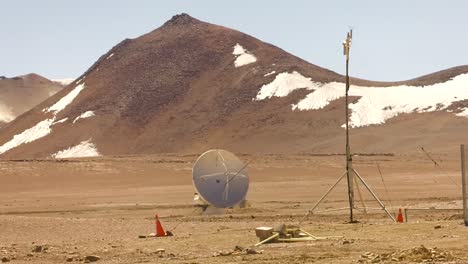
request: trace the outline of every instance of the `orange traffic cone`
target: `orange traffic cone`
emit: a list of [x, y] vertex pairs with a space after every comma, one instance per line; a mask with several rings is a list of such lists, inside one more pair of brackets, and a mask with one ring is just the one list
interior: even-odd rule
[[166, 236], [166, 233], [163, 228], [160, 222], [157, 214], [155, 214], [156, 226], [156, 235], [157, 237], [161, 237]]
[[403, 220], [402, 210], [403, 209], [399, 208], [399, 212], [397, 218], [397, 222], [399, 223], [403, 223], [404, 219]]

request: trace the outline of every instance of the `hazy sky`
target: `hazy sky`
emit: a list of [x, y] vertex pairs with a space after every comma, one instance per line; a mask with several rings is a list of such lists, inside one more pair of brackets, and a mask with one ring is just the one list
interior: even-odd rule
[[93, 0], [66, 1], [61, 0], [1, 1], [0, 30], [0, 75], [13, 76], [34, 72], [49, 78], [62, 78], [77, 77], [113, 46], [125, 38], [134, 38], [160, 26], [175, 14], [186, 12], [198, 19], [236, 29], [277, 46], [312, 63], [340, 73], [344, 73], [344, 63], [341, 44], [349, 27], [354, 28], [350, 73], [354, 76], [367, 79], [387, 81], [408, 79], [454, 66], [468, 64], [468, 1], [397, 0], [387, 1], [370, 0], [366, 1], [333, 0], [315, 1], [238, 0], [234, 1], [206, 0], [192, 1], [170, 0], [163, 1], [149, 0], [145, 1]]

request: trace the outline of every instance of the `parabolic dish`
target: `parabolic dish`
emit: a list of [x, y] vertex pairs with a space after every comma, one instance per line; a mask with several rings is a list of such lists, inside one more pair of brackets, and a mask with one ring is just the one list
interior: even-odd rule
[[197, 160], [193, 167], [192, 175], [193, 183], [199, 195], [208, 203], [216, 207], [225, 208], [234, 206], [244, 200], [248, 190], [249, 184], [249, 180], [246, 165], [232, 153], [224, 150], [214, 149], [216, 150], [210, 150], [202, 154]]

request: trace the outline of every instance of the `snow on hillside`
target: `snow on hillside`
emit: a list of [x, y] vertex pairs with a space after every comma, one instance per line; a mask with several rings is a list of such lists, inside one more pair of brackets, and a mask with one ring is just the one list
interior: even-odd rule
[[299, 72], [294, 71], [293, 73], [280, 73], [276, 76], [274, 81], [261, 87], [261, 88], [256, 97], [257, 100], [261, 100], [273, 97], [285, 97], [294, 90], [304, 88], [310, 90], [317, 86], [311, 79], [303, 76]]
[[51, 132], [51, 126], [55, 120], [55, 116], [54, 118], [44, 120], [32, 127], [23, 131], [22, 133], [16, 135], [9, 141], [0, 147], [0, 154], [5, 152], [22, 144], [25, 144], [33, 141], [43, 137], [47, 135]]
[[84, 84], [79, 84], [81, 85], [76, 86], [72, 91], [55, 103], [55, 104], [48, 108], [43, 109], [44, 112], [53, 112], [56, 114], [61, 111], [74, 100], [79, 93], [85, 88]]
[[[42, 121], [30, 128], [25, 130], [21, 133], [14, 136], [11, 140], [0, 146], [0, 154], [2, 154], [9, 150], [18, 146], [22, 144], [25, 144], [46, 136], [52, 131], [51, 126], [55, 124], [56, 116], [59, 112], [66, 108], [76, 97], [85, 87], [84, 83], [75, 87], [73, 90], [63, 97], [53, 105], [51, 107], [43, 109], [43, 112], [53, 112], [53, 117]], [[67, 121], [63, 119], [56, 123]]]
[[[356, 103], [350, 105], [351, 114], [350, 119], [350, 125], [354, 127], [362, 127], [377, 124], [383, 124], [387, 120], [400, 114], [417, 112], [419, 113], [443, 110], [447, 109], [452, 103], [468, 99], [468, 74], [462, 74], [446, 82], [420, 87], [412, 86], [370, 87], [350, 86], [349, 96], [360, 97]], [[288, 95], [293, 91], [299, 89], [304, 89], [313, 91], [296, 104], [292, 105], [292, 110], [315, 110], [320, 109], [326, 106], [332, 101], [344, 97], [345, 84], [336, 82], [326, 83], [320, 83], [303, 76], [299, 73], [295, 71], [291, 73], [284, 72], [278, 74], [273, 82], [262, 86], [254, 100], [262, 100], [274, 97], [283, 97]], [[456, 115], [468, 117], [468, 110], [466, 108]]]
[[87, 157], [91, 157], [100, 156], [100, 154], [97, 149], [95, 144], [91, 143], [91, 138], [90, 140], [84, 141], [77, 145], [64, 150], [59, 151], [51, 156], [54, 158], [68, 158]]
[[74, 119], [73, 123], [75, 123], [77, 120], [90, 117], [95, 116], [94, 112], [92, 111], [87, 111], [83, 113], [79, 116]]
[[232, 54], [235, 55], [236, 59], [234, 62], [235, 67], [238, 67], [243, 66], [248, 64], [253, 63], [257, 61], [257, 58], [252, 54], [251, 54], [239, 44], [237, 43], [235, 46]]
[[276, 71], [272, 71], [268, 73], [267, 73], [264, 75], [265, 77], [276, 73]]
[[66, 122], [68, 119], [69, 118], [64, 118], [60, 120], [53, 123], [52, 125], [53, 125]]

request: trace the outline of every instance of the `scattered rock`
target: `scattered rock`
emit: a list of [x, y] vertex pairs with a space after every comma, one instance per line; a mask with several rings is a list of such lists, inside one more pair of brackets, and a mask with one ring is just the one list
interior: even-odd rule
[[84, 260], [87, 263], [91, 262], [95, 262], [101, 259], [99, 258], [101, 257], [93, 255], [89, 255], [85, 257]]
[[219, 251], [212, 254], [213, 257], [224, 256], [238, 255], [247, 254], [263, 254], [263, 251], [258, 251], [252, 248], [244, 248], [240, 246], [235, 246], [234, 250], [225, 252], [226, 251]]
[[74, 257], [70, 256], [69, 255], [66, 259], [67, 262], [72, 262], [74, 259]]
[[439, 225], [434, 226], [434, 229], [439, 229], [443, 227], [439, 224]]
[[228, 256], [232, 255], [232, 252], [220, 252], [220, 256]]
[[345, 245], [352, 243], [348, 240], [343, 240], [342, 244]]
[[397, 251], [390, 253], [377, 254], [375, 253], [367, 252], [361, 255], [360, 263], [377, 263], [390, 261], [407, 262], [415, 262], [419, 263], [424, 262], [445, 262], [450, 261], [455, 259], [450, 252], [443, 251], [437, 248], [427, 248], [422, 245], [414, 248]]
[[258, 251], [254, 249], [250, 248], [249, 248], [247, 249], [246, 250], [246, 254], [260, 254], [264, 253], [262, 251]]
[[155, 253], [160, 254], [165, 253], [165, 249], [159, 248], [160, 249], [156, 249]]
[[234, 251], [244, 251], [244, 248], [240, 246], [236, 245], [234, 249]]
[[230, 251], [228, 252], [219, 251], [212, 254], [213, 257], [224, 256], [228, 256], [232, 255], [233, 252]]
[[8, 262], [11, 260], [7, 257], [2, 257], [1, 260], [1, 262]]
[[138, 238], [143, 239], [147, 237], [146, 235], [139, 235]]
[[46, 250], [46, 248], [41, 245], [37, 245], [33, 247], [32, 252], [36, 253], [40, 253]]

